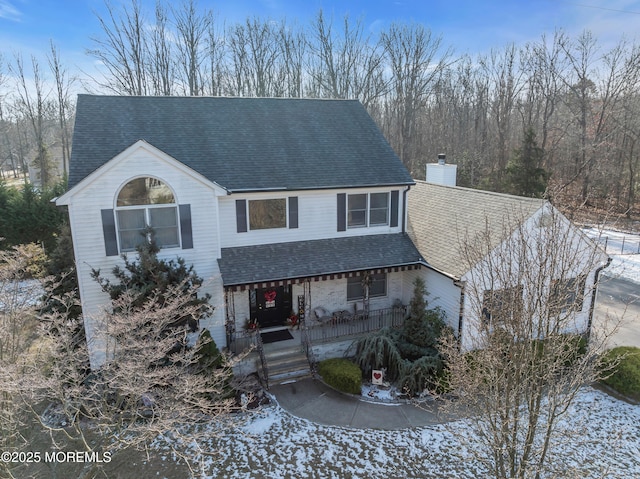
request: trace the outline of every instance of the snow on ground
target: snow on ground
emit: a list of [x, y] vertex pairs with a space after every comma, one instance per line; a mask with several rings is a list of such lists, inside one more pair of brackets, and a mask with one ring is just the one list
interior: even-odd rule
[[583, 230], [587, 236], [598, 241], [604, 247], [606, 246], [607, 252], [612, 259], [611, 265], [602, 271], [605, 276], [625, 279], [640, 284], [640, 253], [640, 235], [620, 232], [612, 230], [601, 230], [594, 228], [584, 228]]
[[640, 254], [640, 235], [631, 233], [615, 231], [616, 230], [600, 229], [591, 227], [582, 228], [586, 235], [599, 242], [602, 246], [606, 248], [607, 252], [611, 254]]
[[[275, 404], [262, 409], [244, 425], [228, 431], [223, 437], [212, 438], [207, 446], [210, 452], [218, 452], [216, 456], [207, 459], [206, 478], [228, 477], [239, 478], [333, 478], [340, 479], [404, 477], [411, 478], [474, 479], [488, 476], [484, 466], [474, 459], [468, 447], [468, 441], [462, 442], [452, 433], [454, 429], [473, 440], [471, 423], [461, 420], [447, 424], [394, 431], [367, 429], [362, 430], [320, 425], [291, 415]], [[551, 458], [562, 468], [559, 477], [605, 478], [610, 479], [640, 477], [640, 406], [626, 403], [586, 386], [577, 396], [567, 421], [574, 435], [556, 440]], [[608, 237], [607, 248], [613, 263], [602, 273], [614, 277], [620, 277], [640, 284], [640, 255], [631, 249], [638, 248], [640, 236], [606, 230], [585, 229], [590, 237]], [[393, 391], [385, 388], [364, 387], [362, 393], [375, 402], [394, 403]], [[623, 251], [627, 254], [614, 254]]]
[[[450, 424], [393, 431], [386, 431], [370, 429], [360, 430], [320, 425], [291, 415], [275, 404], [263, 408], [247, 423], [230, 430], [222, 437], [209, 440], [208, 451], [219, 453], [213, 458], [207, 458], [207, 478], [227, 477], [240, 478], [386, 478], [390, 477], [469, 478], [487, 477], [487, 471], [473, 457], [467, 448], [451, 431], [453, 427], [473, 438], [470, 424], [463, 419]], [[560, 462], [563, 471], [575, 470], [580, 478], [621, 478], [640, 477], [640, 406], [630, 405], [591, 388], [584, 388], [579, 394], [572, 408], [568, 422], [574, 427], [574, 437], [564, 437], [555, 444], [553, 459]]]
[[631, 255], [610, 255], [612, 259], [610, 266], [603, 270], [603, 274], [609, 277], [622, 278], [640, 284], [640, 255], [635, 254]]

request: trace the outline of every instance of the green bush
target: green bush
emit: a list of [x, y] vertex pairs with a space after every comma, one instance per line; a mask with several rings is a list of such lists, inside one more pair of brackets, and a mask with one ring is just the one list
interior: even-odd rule
[[349, 354], [353, 354], [354, 360], [368, 378], [372, 369], [386, 368], [386, 378], [413, 395], [420, 394], [424, 389], [437, 387], [444, 365], [443, 360], [437, 349], [439, 341], [444, 333], [450, 332], [446, 326], [444, 312], [439, 308], [427, 309], [426, 293], [423, 279], [417, 278], [414, 282], [414, 292], [409, 309], [409, 315], [401, 329], [385, 328], [361, 337], [350, 346]]
[[196, 348], [196, 355], [198, 363], [198, 369], [203, 372], [209, 372], [222, 366], [224, 361], [224, 358], [212, 337], [209, 330], [205, 328], [201, 331]]
[[640, 401], [640, 348], [634, 347], [622, 346], [611, 349], [607, 352], [603, 359], [603, 364], [606, 370], [611, 367], [610, 375], [602, 381], [612, 388], [619, 393], [636, 401]]
[[361, 394], [362, 374], [360, 368], [355, 364], [348, 360], [339, 358], [335, 358], [320, 362], [318, 366], [318, 372], [325, 382], [332, 387], [340, 391], [352, 394]]

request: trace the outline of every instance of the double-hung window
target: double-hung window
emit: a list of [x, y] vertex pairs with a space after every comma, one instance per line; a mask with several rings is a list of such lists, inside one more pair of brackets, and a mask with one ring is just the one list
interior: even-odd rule
[[157, 245], [161, 248], [180, 247], [178, 210], [173, 192], [166, 184], [156, 178], [146, 177], [140, 177], [128, 182], [119, 192], [116, 204], [117, 229], [120, 252], [134, 251], [139, 244], [150, 240], [149, 233], [152, 230]]
[[374, 193], [352, 194], [348, 195], [347, 204], [347, 224], [349, 228], [389, 225], [389, 192], [382, 193]]
[[549, 300], [549, 310], [552, 315], [558, 315], [581, 311], [583, 306], [586, 275], [581, 275], [575, 278], [569, 278], [557, 280], [552, 280], [551, 284]]
[[523, 287], [520, 285], [497, 290], [485, 290], [483, 296], [482, 313], [483, 321], [486, 326], [497, 327], [508, 327], [514, 321], [519, 321], [523, 311]]
[[354, 301], [364, 298], [366, 282], [368, 282], [369, 293], [369, 297], [377, 297], [386, 296], [387, 292], [386, 290], [387, 282], [385, 273], [381, 273], [377, 274], [371, 274], [366, 277], [362, 275], [360, 275], [348, 278], [347, 283], [347, 301]]

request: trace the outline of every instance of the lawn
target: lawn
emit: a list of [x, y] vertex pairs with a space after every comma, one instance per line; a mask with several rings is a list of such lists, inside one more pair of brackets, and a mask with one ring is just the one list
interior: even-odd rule
[[[230, 431], [222, 438], [211, 440], [206, 449], [216, 455], [207, 459], [207, 477], [256, 478], [385, 478], [389, 477], [470, 478], [486, 477], [486, 473], [478, 463], [474, 461], [468, 449], [455, 438], [449, 428], [469, 429], [469, 437], [474, 437], [469, 425], [464, 421], [443, 425], [397, 431], [359, 430], [319, 425], [291, 415], [276, 405], [267, 406], [245, 425]], [[584, 388], [580, 393], [570, 413], [569, 421], [575, 434], [572, 438], [557, 438], [558, 450], [553, 458], [564, 472], [562, 477], [569, 477], [569, 471], [575, 470], [578, 478], [618, 478], [640, 477], [640, 431], [640, 406], [631, 405], [590, 388]]]

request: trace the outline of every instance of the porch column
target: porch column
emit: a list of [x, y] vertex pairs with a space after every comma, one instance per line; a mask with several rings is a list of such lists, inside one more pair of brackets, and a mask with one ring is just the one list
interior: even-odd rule
[[235, 337], [236, 326], [235, 309], [235, 298], [233, 290], [225, 289], [224, 293], [225, 307], [225, 324], [227, 347], [231, 350], [231, 345]]

